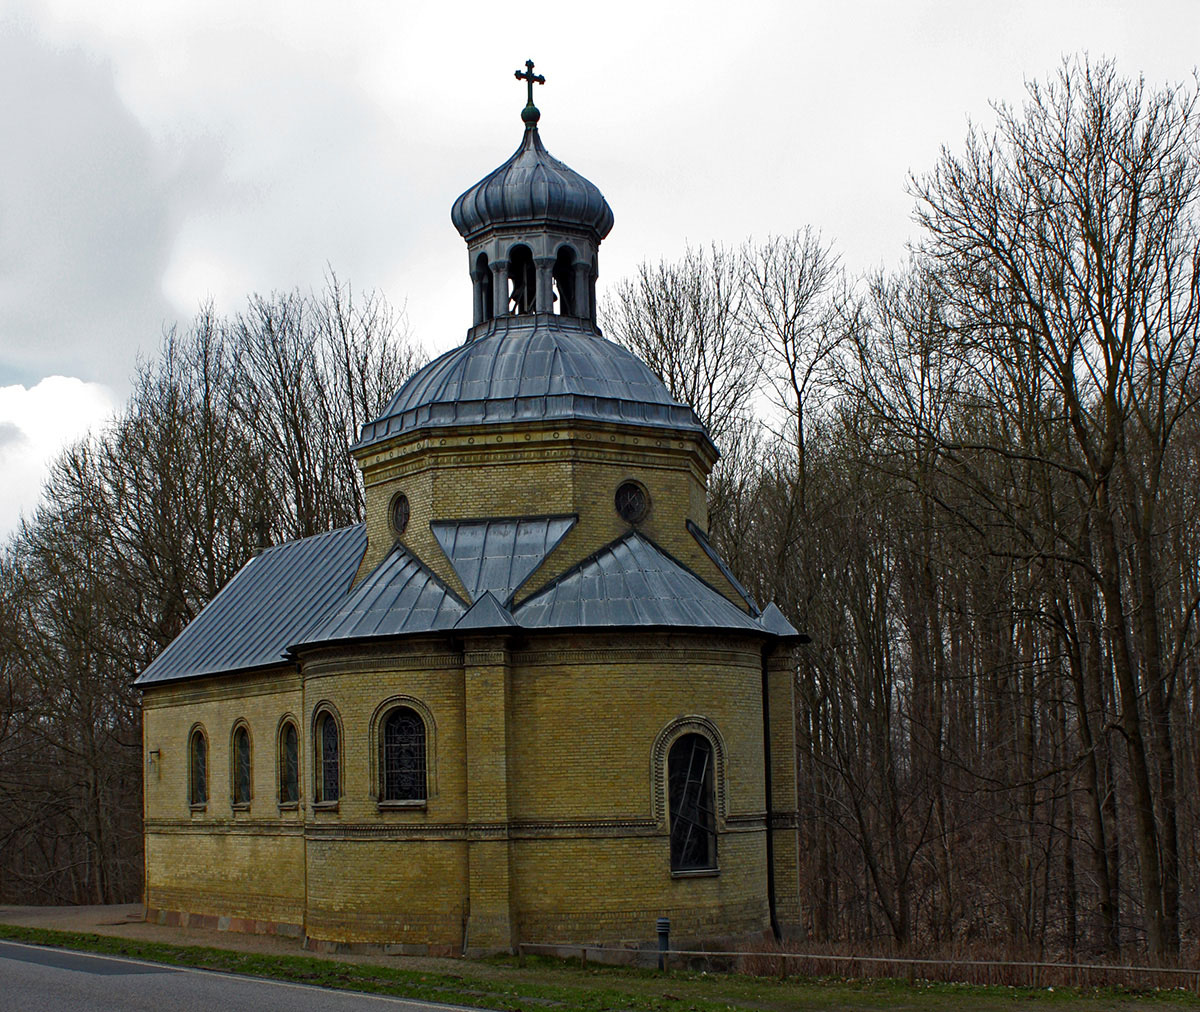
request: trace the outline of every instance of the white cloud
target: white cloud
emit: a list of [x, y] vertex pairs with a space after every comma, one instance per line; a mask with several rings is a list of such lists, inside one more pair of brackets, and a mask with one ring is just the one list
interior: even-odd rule
[[172, 232], [171, 185], [152, 140], [123, 105], [116, 92], [110, 62], [82, 49], [54, 48], [26, 25], [0, 20], [0, 92], [26, 97], [0, 105], [0, 259], [0, 382], [32, 383], [49, 374], [70, 374], [119, 386], [128, 381], [138, 349], [156, 347], [168, 309], [159, 283], [169, 256]]
[[49, 464], [60, 450], [100, 426], [113, 412], [116, 405], [112, 391], [107, 387], [72, 377], [50, 376], [31, 387], [16, 385], [0, 387], [0, 503], [0, 539], [6, 539], [15, 529], [22, 514], [31, 515], [38, 502]]

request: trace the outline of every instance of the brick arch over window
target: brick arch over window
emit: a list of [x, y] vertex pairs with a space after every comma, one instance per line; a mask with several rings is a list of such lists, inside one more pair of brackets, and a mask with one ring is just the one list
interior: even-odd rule
[[208, 736], [202, 724], [197, 723], [189, 730], [187, 751], [188, 761], [187, 779], [188, 787], [188, 802], [193, 807], [201, 807], [207, 805], [208, 795]]
[[667, 756], [675, 741], [687, 734], [698, 734], [706, 738], [712, 747], [713, 761], [713, 784], [718, 831], [724, 830], [727, 812], [726, 767], [726, 749], [721, 735], [715, 724], [707, 718], [699, 715], [686, 715], [676, 719], [663, 728], [655, 739], [651, 759], [651, 804], [653, 817], [660, 830], [667, 830], [668, 810]]
[[[377, 801], [385, 803], [390, 800], [413, 801], [424, 801], [437, 794], [437, 728], [431, 710], [420, 700], [411, 696], [399, 694], [388, 698], [377, 707], [372, 715], [369, 727], [370, 780], [373, 794]], [[385, 773], [386, 724], [389, 717], [398, 711], [408, 710], [423, 724], [424, 736], [424, 795], [420, 797], [389, 799], [386, 794]]]
[[344, 762], [345, 744], [341, 718], [335, 706], [330, 701], [322, 701], [313, 708], [312, 735], [314, 804], [336, 805], [341, 798], [344, 788]]

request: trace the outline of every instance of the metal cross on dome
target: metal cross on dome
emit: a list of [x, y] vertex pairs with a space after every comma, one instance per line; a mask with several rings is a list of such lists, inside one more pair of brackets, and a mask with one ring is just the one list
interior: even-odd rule
[[536, 75], [533, 73], [534, 63], [532, 60], [527, 60], [525, 65], [527, 70], [523, 72], [519, 70], [514, 72], [515, 78], [527, 81], [528, 91], [527, 104], [533, 107], [533, 85], [535, 82], [542, 85], [546, 84], [544, 75]]

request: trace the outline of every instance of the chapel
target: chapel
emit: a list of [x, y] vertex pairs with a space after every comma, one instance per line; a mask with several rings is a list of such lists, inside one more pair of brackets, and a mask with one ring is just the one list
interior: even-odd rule
[[511, 952], [521, 943], [651, 944], [658, 918], [669, 917], [674, 946], [725, 944], [798, 934], [801, 919], [794, 726], [795, 648], [804, 640], [773, 604], [758, 607], [707, 539], [706, 480], [719, 454], [703, 425], [636, 356], [605, 338], [596, 323], [597, 254], [615, 219], [599, 188], [547, 152], [532, 87], [545, 80], [526, 63], [522, 137], [515, 154], [455, 200], [450, 218], [467, 245], [471, 321], [464, 342], [413, 374], [351, 448], [366, 485], [365, 523], [265, 549], [249, 561], [141, 675], [145, 769], [145, 902], [150, 920], [302, 936], [315, 945], [373, 943], [416, 954]]

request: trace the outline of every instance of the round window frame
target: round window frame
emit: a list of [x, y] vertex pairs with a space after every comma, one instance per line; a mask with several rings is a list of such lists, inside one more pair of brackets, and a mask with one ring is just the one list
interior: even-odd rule
[[[411, 519], [411, 504], [405, 492], [397, 492], [390, 501], [388, 511], [388, 522], [393, 533], [397, 538], [403, 535]], [[397, 516], [403, 510], [403, 521], [398, 523]]]
[[[621, 482], [614, 493], [613, 501], [615, 512], [627, 523], [636, 526], [644, 522], [650, 513], [652, 504], [651, 496], [643, 483], [634, 479], [626, 479]], [[621, 502], [622, 494], [626, 489], [632, 489], [639, 493], [642, 500], [642, 508], [634, 515], [630, 515], [622, 506]]]

